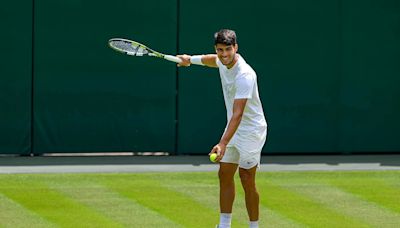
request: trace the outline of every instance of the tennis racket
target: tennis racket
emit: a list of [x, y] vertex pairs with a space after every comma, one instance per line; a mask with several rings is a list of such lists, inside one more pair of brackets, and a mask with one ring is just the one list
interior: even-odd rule
[[133, 56], [148, 56], [161, 58], [170, 61], [177, 63], [181, 63], [182, 61], [181, 59], [175, 56], [163, 54], [159, 52], [155, 51], [140, 43], [131, 40], [118, 38], [113, 38], [108, 41], [110, 47], [115, 50], [122, 53]]

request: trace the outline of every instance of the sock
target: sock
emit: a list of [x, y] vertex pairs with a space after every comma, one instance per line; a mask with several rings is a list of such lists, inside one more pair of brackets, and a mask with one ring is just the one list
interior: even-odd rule
[[259, 227], [258, 222], [259, 221], [250, 221], [249, 226], [251, 228], [258, 228]]
[[231, 222], [232, 214], [230, 213], [220, 213], [220, 218], [219, 227], [222, 228], [230, 228], [231, 226]]

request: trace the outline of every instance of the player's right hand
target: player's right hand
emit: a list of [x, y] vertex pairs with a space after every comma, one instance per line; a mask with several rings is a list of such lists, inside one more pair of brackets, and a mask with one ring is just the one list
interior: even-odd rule
[[182, 62], [176, 65], [179, 67], [182, 67], [180, 66], [187, 67], [191, 65], [190, 58], [192, 57], [189, 55], [183, 54], [185, 55], [178, 55], [176, 56], [182, 60]]

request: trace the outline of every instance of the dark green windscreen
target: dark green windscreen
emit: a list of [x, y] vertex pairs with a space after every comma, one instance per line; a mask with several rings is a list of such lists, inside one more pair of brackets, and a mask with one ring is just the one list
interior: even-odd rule
[[1, 30], [0, 41], [0, 60], [1, 64], [0, 71], [0, 154], [29, 154], [31, 147], [31, 106], [32, 50], [32, 2], [26, 0], [22, 1], [8, 1], [2, 4], [0, 8], [0, 26]]
[[[310, 153], [385, 152], [400, 151], [399, 135], [396, 131], [400, 126], [400, 121], [397, 117], [400, 113], [400, 93], [398, 88], [400, 71], [400, 20], [400, 4], [395, 0], [375, 1], [260, 1], [245, 4], [241, 1], [232, 1], [228, 4], [209, 0], [200, 5], [190, 1], [181, 1], [180, 51], [187, 53], [202, 53], [213, 52], [213, 33], [222, 28], [230, 28], [237, 31], [239, 46], [239, 51], [258, 74], [259, 88], [269, 126], [268, 139], [263, 151], [271, 153]], [[179, 116], [179, 149], [181, 153], [203, 153], [210, 150], [213, 145], [219, 141], [226, 123], [224, 107], [218, 74], [217, 70], [204, 70], [196, 68], [189, 70], [184, 69], [180, 71]], [[201, 16], [207, 11], [207, 16]]]
[[247, 2], [236, 0], [228, 2], [205, 0], [200, 3], [192, 0], [142, 1], [119, 0], [110, 2], [81, 0], [59, 1], [33, 1], [5, 2], [0, 9], [0, 24], [3, 28], [0, 41], [0, 154], [19, 154], [59, 152], [75, 152], [162, 151], [179, 154], [206, 154], [219, 140], [227, 121], [218, 70], [197, 66], [177, 69], [173, 63], [158, 59], [131, 57], [117, 53], [106, 46], [109, 38], [118, 37], [136, 40], [164, 53], [198, 54], [213, 53], [213, 33], [222, 28], [232, 28], [238, 33], [239, 52], [257, 73], [259, 90], [268, 122], [268, 138], [263, 153], [338, 153], [399, 152], [400, 106], [400, 4], [399, 0], [358, 0], [304, 1], [284, 0]]
[[35, 62], [35, 118], [34, 133], [35, 153], [54, 152], [109, 151], [175, 151], [176, 72], [175, 64], [156, 59], [137, 58], [117, 53], [107, 46], [108, 39], [115, 37], [132, 39], [168, 53], [176, 53], [176, 1], [82, 1], [78, 0], [68, 1], [47, 1], [36, 1]]

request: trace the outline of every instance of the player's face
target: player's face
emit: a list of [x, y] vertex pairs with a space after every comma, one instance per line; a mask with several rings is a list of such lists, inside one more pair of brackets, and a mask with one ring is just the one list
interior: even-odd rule
[[223, 64], [229, 68], [233, 66], [235, 63], [235, 59], [238, 48], [238, 46], [237, 44], [233, 45], [218, 44], [216, 45], [215, 46], [216, 52], [219, 59], [222, 63]]

